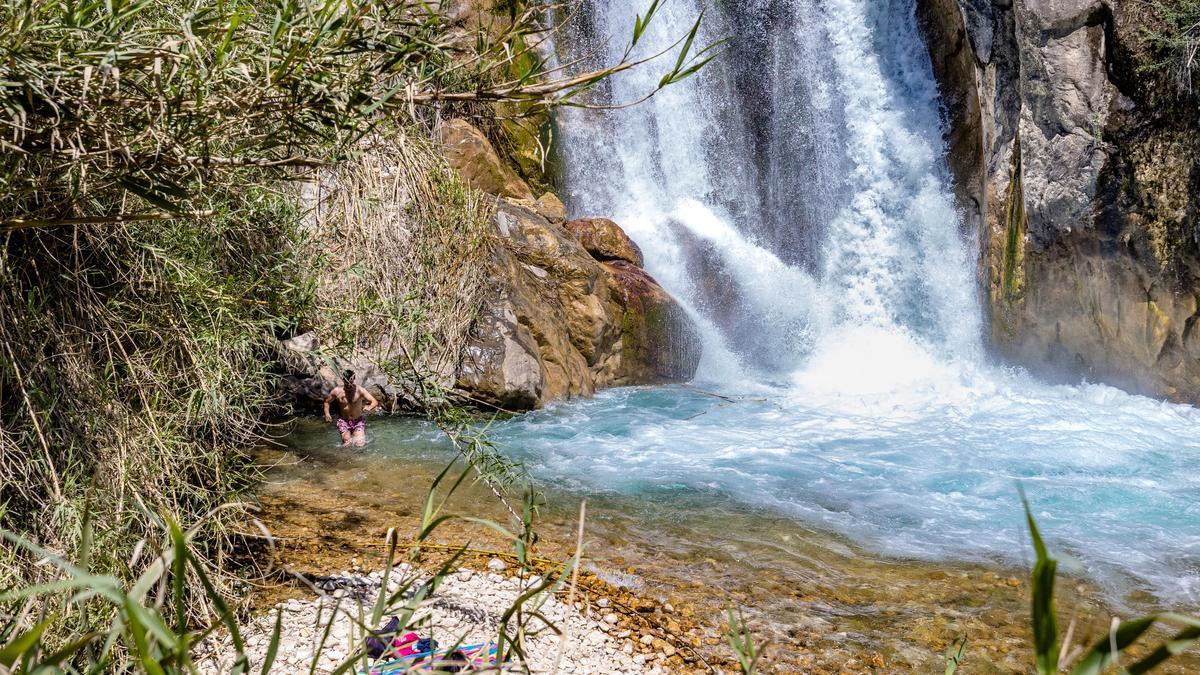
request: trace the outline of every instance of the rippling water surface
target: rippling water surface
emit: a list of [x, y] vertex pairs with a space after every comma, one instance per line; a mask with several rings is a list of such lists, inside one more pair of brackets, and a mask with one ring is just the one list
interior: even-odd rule
[[[933, 561], [993, 562], [1019, 566], [1030, 559], [1017, 485], [1023, 485], [1044, 532], [1058, 553], [1070, 558], [1065, 569], [1095, 580], [1116, 601], [1131, 591], [1145, 591], [1170, 606], [1200, 605], [1200, 447], [1198, 410], [1126, 394], [1104, 385], [1047, 386], [1019, 373], [912, 362], [918, 355], [860, 353], [850, 335], [829, 359], [848, 359], [840, 377], [829, 377], [830, 362], [818, 358], [813, 371], [799, 371], [792, 382], [743, 388], [719, 384], [609, 390], [590, 400], [574, 401], [492, 424], [489, 434], [506, 454], [522, 462], [540, 483], [562, 497], [605, 496], [635, 509], [639, 499], [704, 533], [713, 548], [738, 542], [739, 532], [711, 532], [702, 524], [717, 513], [740, 510], [787, 517], [805, 526], [836, 533], [876, 554]], [[390, 421], [373, 424], [369, 453], [407, 460], [443, 461], [451, 455], [435, 429], [421, 422]], [[891, 386], [884, 390], [871, 362], [902, 358], [911, 365], [907, 378], [893, 368]], [[861, 387], [852, 387], [855, 366], [872, 373]]]
[[496, 426], [496, 437], [542, 479], [583, 493], [612, 492], [634, 496], [673, 486], [709, 495], [711, 499], [761, 507], [840, 534], [884, 554], [935, 560], [997, 560], [1015, 564], [1027, 559], [1028, 546], [1016, 484], [1023, 483], [1041, 525], [1059, 551], [1077, 559], [1086, 575], [1098, 578], [1114, 595], [1138, 586], [1171, 603], [1195, 604], [1200, 598], [1200, 481], [1196, 469], [1200, 456], [1195, 430], [1200, 420], [1193, 409], [1132, 397], [1104, 386], [1045, 387], [1015, 375], [980, 386], [967, 381], [948, 383], [944, 391], [930, 391], [917, 381], [905, 397], [845, 393], [831, 400], [827, 393], [791, 388], [740, 394], [727, 402], [688, 388], [632, 389], [605, 393], [595, 400], [556, 407]]

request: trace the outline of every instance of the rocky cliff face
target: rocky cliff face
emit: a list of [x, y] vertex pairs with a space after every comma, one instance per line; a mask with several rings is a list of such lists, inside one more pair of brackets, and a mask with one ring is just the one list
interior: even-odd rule
[[[446, 368], [424, 369], [421, 377], [463, 404], [509, 411], [529, 410], [557, 400], [590, 395], [602, 387], [684, 381], [693, 377], [700, 358], [700, 338], [684, 309], [642, 268], [642, 252], [616, 223], [600, 217], [565, 222], [565, 207], [551, 191], [534, 200], [530, 186], [496, 150], [488, 138], [466, 120], [448, 120], [438, 129], [437, 142], [446, 161], [478, 195], [492, 205], [481, 261], [464, 258], [480, 268], [481, 294], [463, 300], [479, 307], [464, 335], [448, 334], [460, 358]], [[421, 409], [425, 393], [421, 381], [397, 381], [378, 365], [412, 360], [401, 335], [361, 340], [352, 354], [340, 354], [335, 346], [325, 350], [315, 331], [280, 342], [281, 396], [306, 406], [319, 402], [339, 381], [342, 369], [355, 370], [362, 385], [397, 408]], [[409, 245], [420, 247], [417, 234], [405, 234]], [[382, 238], [399, 237], [386, 228], [375, 234]], [[401, 269], [394, 272], [402, 277], [415, 271]]]
[[948, 144], [963, 221], [980, 240], [980, 276], [990, 317], [991, 342], [999, 354], [1041, 373], [1108, 382], [1139, 392], [1193, 402], [1200, 402], [1200, 252], [1196, 217], [1200, 207], [1200, 132], [1196, 103], [1180, 92], [1168, 75], [1145, 70], [1150, 58], [1142, 28], [1152, 19], [1147, 4], [1098, 0], [918, 0], [936, 73], [941, 83], [951, 124]]
[[640, 266], [640, 252], [637, 260], [610, 257], [611, 250], [634, 246], [613, 223], [615, 242], [582, 242], [571, 234], [578, 227], [554, 224], [523, 205], [500, 203], [495, 221], [497, 239], [491, 257], [492, 280], [481, 314], [473, 326], [457, 377], [456, 389], [467, 401], [508, 410], [526, 410], [554, 400], [591, 395], [601, 387], [679, 381], [691, 378], [699, 362], [699, 337], [684, 310]]
[[693, 377], [700, 358], [700, 341], [693, 323], [679, 304], [642, 268], [642, 252], [615, 222], [600, 217], [565, 222], [563, 203], [549, 191], [534, 201], [527, 183], [503, 162], [489, 142], [464, 119], [446, 122], [439, 135], [448, 161], [475, 188], [497, 196], [488, 273], [489, 282], [479, 318], [473, 323], [455, 381], [455, 393], [466, 402], [515, 411], [537, 408], [550, 401], [590, 395], [602, 387], [684, 381]]

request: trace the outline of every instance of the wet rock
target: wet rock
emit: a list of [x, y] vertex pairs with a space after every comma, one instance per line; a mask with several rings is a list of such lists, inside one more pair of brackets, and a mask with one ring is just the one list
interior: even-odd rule
[[639, 267], [643, 267], [644, 261], [643, 253], [634, 241], [613, 221], [605, 218], [583, 218], [567, 222], [564, 226], [583, 246], [595, 259], [601, 262], [623, 260]]

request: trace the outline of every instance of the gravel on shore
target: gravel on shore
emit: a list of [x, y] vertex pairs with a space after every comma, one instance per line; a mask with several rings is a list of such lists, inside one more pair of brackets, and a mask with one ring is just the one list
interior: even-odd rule
[[[273, 672], [308, 671], [332, 611], [338, 614], [317, 660], [316, 673], [329, 673], [360, 647], [363, 638], [356, 622], [360, 614], [368, 617], [382, 582], [381, 571], [364, 575], [347, 573], [317, 579], [315, 584], [326, 593], [305, 600], [295, 599], [278, 604], [275, 609], [254, 618], [240, 629], [253, 672], [258, 672], [268, 647], [278, 611], [283, 613], [283, 630]], [[607, 600], [601, 599], [594, 607], [570, 606], [558, 597], [548, 597], [539, 612], [566, 634], [560, 673], [617, 675], [666, 672], [668, 659], [675, 651], [650, 635], [619, 628], [617, 614], [606, 613]], [[505, 575], [505, 563], [493, 558], [487, 571], [460, 570], [448, 576], [432, 595], [424, 601], [407, 630], [436, 639], [443, 647], [496, 640], [501, 617], [522, 591], [538, 583], [537, 577], [522, 582], [518, 577]], [[561, 638], [536, 617], [528, 625], [536, 634], [526, 640], [527, 666], [533, 673], [552, 673]], [[200, 675], [213, 675], [229, 672], [235, 655], [230, 637], [225, 633], [198, 645], [196, 652]], [[389, 584], [395, 588], [396, 579], [412, 574], [403, 564], [393, 571]]]

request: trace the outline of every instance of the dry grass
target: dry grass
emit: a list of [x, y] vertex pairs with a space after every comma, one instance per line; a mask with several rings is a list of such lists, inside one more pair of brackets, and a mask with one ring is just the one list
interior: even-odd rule
[[356, 351], [395, 373], [415, 371], [423, 379], [444, 386], [449, 384], [471, 323], [477, 315], [485, 272], [487, 224], [492, 212], [491, 198], [468, 190], [420, 134], [399, 132], [376, 134], [363, 143], [358, 158], [323, 172], [313, 198], [317, 205], [305, 226], [312, 232], [310, 258], [324, 262], [317, 283], [315, 311], [309, 322], [318, 335], [342, 351]]

